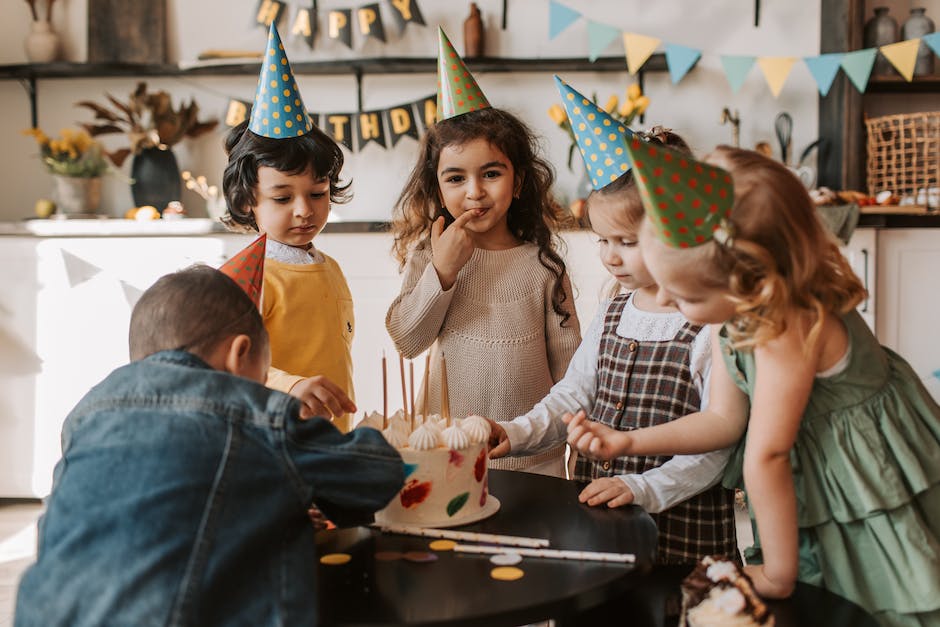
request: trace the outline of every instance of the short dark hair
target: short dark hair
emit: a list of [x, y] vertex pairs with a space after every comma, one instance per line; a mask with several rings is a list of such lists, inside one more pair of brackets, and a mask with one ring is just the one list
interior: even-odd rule
[[135, 361], [162, 350], [184, 350], [205, 358], [219, 342], [232, 335], [245, 334], [252, 340], [252, 351], [260, 350], [262, 346], [267, 346], [267, 336], [260, 313], [250, 297], [231, 279], [220, 271], [205, 265], [195, 265], [164, 276], [142, 294], [134, 308], [131, 317], [129, 335], [130, 359]]
[[310, 168], [317, 177], [326, 177], [330, 183], [330, 200], [335, 203], [345, 203], [351, 198], [350, 183], [341, 184], [340, 175], [344, 162], [344, 155], [336, 142], [316, 127], [302, 136], [279, 139], [267, 138], [248, 130], [248, 122], [244, 121], [229, 131], [224, 144], [228, 160], [223, 176], [223, 192], [227, 203], [230, 221], [257, 231], [257, 225], [251, 210], [257, 203], [258, 168], [262, 166], [271, 167], [288, 174], [300, 174]]

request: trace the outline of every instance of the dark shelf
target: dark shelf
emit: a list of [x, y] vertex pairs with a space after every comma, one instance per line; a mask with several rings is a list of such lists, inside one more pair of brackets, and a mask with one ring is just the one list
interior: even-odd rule
[[924, 77], [916, 77], [911, 81], [906, 81], [902, 76], [872, 76], [869, 81], [866, 91], [866, 93], [896, 93], [900, 94], [923, 93], [935, 93], [940, 92], [940, 76], [935, 75]]
[[[57, 62], [45, 64], [0, 65], [0, 79], [25, 79], [123, 77], [175, 76], [211, 75], [216, 76], [258, 75], [261, 61], [240, 61], [226, 62], [210, 61], [181, 64], [134, 64]], [[492, 58], [486, 57], [466, 60], [469, 70], [478, 72], [627, 72], [625, 56], [599, 58], [592, 62], [585, 58]], [[437, 73], [437, 58], [399, 57], [378, 57], [341, 60], [313, 61], [301, 61], [291, 64], [294, 72], [301, 75], [386, 74]], [[662, 72], [668, 70], [664, 54], [653, 54], [640, 71]]]

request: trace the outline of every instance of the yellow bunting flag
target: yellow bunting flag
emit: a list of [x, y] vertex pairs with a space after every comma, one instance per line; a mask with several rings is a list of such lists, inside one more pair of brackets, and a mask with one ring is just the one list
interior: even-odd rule
[[649, 58], [660, 44], [662, 39], [624, 32], [623, 37], [629, 74], [635, 74]]
[[879, 47], [879, 50], [909, 83], [912, 79], [918, 51], [921, 40], [916, 38], [900, 42]]
[[774, 97], [778, 96], [796, 61], [796, 57], [759, 57], [756, 62], [762, 71]]

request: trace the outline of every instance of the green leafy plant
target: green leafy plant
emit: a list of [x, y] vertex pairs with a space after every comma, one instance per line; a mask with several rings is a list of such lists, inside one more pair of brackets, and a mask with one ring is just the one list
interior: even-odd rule
[[96, 122], [81, 124], [92, 137], [113, 133], [126, 133], [131, 146], [106, 153], [108, 158], [119, 167], [130, 154], [138, 154], [146, 148], [153, 147], [167, 148], [186, 138], [196, 138], [217, 127], [218, 120], [199, 121], [198, 117], [199, 107], [193, 99], [175, 109], [170, 96], [166, 91], [148, 92], [146, 82], [140, 82], [124, 103], [109, 94], [105, 94], [110, 106], [106, 106], [90, 101], [80, 101], [75, 105], [94, 111]]
[[58, 138], [49, 138], [40, 128], [30, 128], [23, 133], [32, 136], [40, 147], [40, 158], [50, 173], [70, 177], [91, 178], [101, 176], [109, 171], [110, 165], [105, 157], [102, 145], [85, 130], [67, 128], [62, 130]]

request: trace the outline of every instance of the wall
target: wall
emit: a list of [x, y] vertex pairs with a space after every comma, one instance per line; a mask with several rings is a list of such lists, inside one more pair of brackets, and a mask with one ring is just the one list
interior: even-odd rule
[[[721, 69], [719, 55], [806, 56], [819, 53], [819, 0], [761, 3], [760, 27], [754, 28], [754, 3], [737, 0], [712, 0], [708, 2], [623, 0], [568, 1], [585, 16], [552, 41], [548, 40], [548, 0], [515, 0], [508, 3], [508, 31], [499, 31], [501, 1], [479, 0], [487, 25], [487, 55], [511, 57], [588, 56], [586, 33], [589, 20], [704, 50], [698, 66], [676, 87], [665, 73], [650, 73], [645, 86], [652, 103], [643, 127], [661, 123], [680, 131], [698, 152], [731, 141], [731, 128], [719, 123], [722, 107], [740, 110], [742, 145], [750, 147], [763, 139], [776, 147], [773, 132], [774, 115], [786, 109], [794, 116], [793, 151], [799, 151], [815, 138], [817, 126], [817, 90], [807, 68], [797, 62], [778, 100], [773, 98], [758, 68], [754, 66], [741, 90], [733, 95]], [[251, 24], [256, 0], [187, 2], [167, 0], [169, 26], [167, 34], [170, 61], [192, 61], [200, 51], [212, 48], [261, 50], [265, 32]], [[49, 194], [52, 182], [37, 161], [33, 140], [19, 133], [30, 124], [28, 98], [17, 80], [0, 80], [0, 134], [6, 146], [0, 184], [5, 196], [0, 206], [0, 221], [30, 217], [35, 199]], [[418, 0], [428, 27], [411, 25], [400, 37], [384, 1], [381, 9], [386, 19], [388, 43], [364, 42], [354, 35], [355, 52], [320, 37], [313, 52], [300, 42], [287, 43], [291, 61], [359, 56], [435, 56], [437, 48], [436, 25], [440, 23], [461, 50], [461, 24], [468, 4], [442, 0]], [[569, 172], [565, 166], [568, 139], [546, 116], [547, 107], [558, 99], [550, 73], [500, 74], [478, 74], [478, 81], [492, 103], [518, 112], [544, 137], [547, 154], [559, 172], [558, 194], [569, 197], [575, 188], [581, 171]], [[385, 220], [416, 155], [416, 143], [406, 138], [389, 151], [374, 145], [348, 157], [346, 172], [354, 181], [354, 202], [335, 209], [336, 220]], [[122, 97], [134, 88], [134, 78], [42, 80], [39, 85], [39, 121], [48, 134], [91, 117], [71, 104], [82, 99], [102, 100], [105, 92]], [[149, 79], [150, 86], [170, 90], [178, 101], [194, 97], [206, 115], [221, 115], [228, 98], [252, 99], [256, 77]], [[433, 93], [437, 77], [426, 75], [366, 76], [363, 82], [363, 105], [366, 109], [387, 107]], [[354, 110], [357, 101], [353, 77], [300, 77], [299, 82], [308, 108], [321, 111]], [[61, 0], [55, 4], [53, 24], [63, 38], [64, 58], [74, 62], [86, 59], [86, 1]], [[30, 17], [26, 1], [5, 0], [4, 20], [0, 21], [0, 65], [26, 62], [23, 45]], [[224, 164], [220, 132], [180, 145], [176, 150], [181, 166], [218, 183]], [[567, 73], [562, 77], [586, 95], [596, 91], [603, 102], [610, 93], [621, 94], [634, 79], [624, 73]], [[119, 217], [132, 204], [127, 181], [113, 176], [106, 181], [102, 211]], [[183, 199], [193, 215], [205, 215], [201, 200], [189, 191]], [[360, 6], [365, 3], [336, 0], [320, 8]], [[623, 44], [618, 38], [603, 54], [623, 55]], [[106, 138], [112, 148], [122, 144], [117, 136]]]

